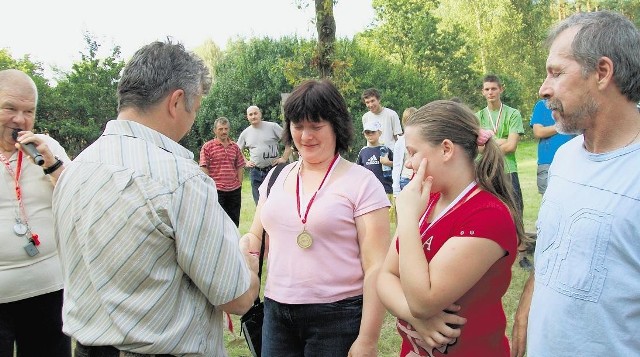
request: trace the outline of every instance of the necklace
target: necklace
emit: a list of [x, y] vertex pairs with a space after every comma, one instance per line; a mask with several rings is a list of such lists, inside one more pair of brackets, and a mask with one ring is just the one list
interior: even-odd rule
[[625, 148], [630, 145], [634, 142], [635, 142], [638, 137], [640, 134], [640, 127], [637, 132], [630, 142], [629, 142], [622, 148]]
[[20, 178], [22, 171], [23, 154], [21, 150], [18, 153], [17, 163], [15, 172], [11, 166], [9, 159], [0, 153], [0, 161], [2, 161], [6, 169], [14, 181], [16, 197], [19, 213], [13, 228], [15, 234], [20, 237], [26, 237], [28, 241], [28, 244], [24, 246], [26, 252], [31, 258], [39, 253], [37, 247], [40, 243], [38, 235], [32, 232], [28, 220], [22, 197], [22, 192], [20, 184]]
[[313, 242], [313, 238], [310, 233], [306, 229], [306, 224], [309, 211], [318, 193], [327, 179], [330, 175], [335, 167], [340, 157], [339, 154], [336, 154], [330, 164], [319, 186], [307, 204], [304, 216], [301, 213], [301, 197], [300, 188], [302, 179], [300, 171], [302, 166], [303, 161], [301, 159], [297, 174], [296, 185], [296, 189], [297, 211], [303, 225], [303, 230], [297, 237], [297, 243], [300, 248], [305, 249], [310, 248]]

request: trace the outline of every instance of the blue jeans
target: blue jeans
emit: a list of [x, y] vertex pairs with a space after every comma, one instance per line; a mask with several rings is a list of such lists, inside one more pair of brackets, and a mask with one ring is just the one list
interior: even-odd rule
[[363, 296], [357, 296], [331, 303], [315, 304], [282, 304], [265, 297], [263, 330], [262, 331], [262, 357], [324, 357], [347, 356], [349, 350], [359, 333], [362, 312]]
[[410, 182], [410, 179], [405, 177], [400, 177], [399, 181], [399, 185], [401, 190]]
[[258, 189], [266, 177], [271, 167], [262, 168], [254, 167], [250, 169], [250, 177], [252, 189], [252, 193], [255, 204], [257, 205], [259, 198], [259, 193]]

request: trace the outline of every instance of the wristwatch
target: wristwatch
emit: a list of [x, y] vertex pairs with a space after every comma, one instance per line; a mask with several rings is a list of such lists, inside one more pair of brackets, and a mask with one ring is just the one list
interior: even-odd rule
[[43, 171], [45, 175], [48, 175], [54, 172], [58, 169], [63, 165], [63, 161], [61, 160], [56, 156], [56, 158], [55, 156], [56, 161], [54, 164], [47, 168], [43, 168]]

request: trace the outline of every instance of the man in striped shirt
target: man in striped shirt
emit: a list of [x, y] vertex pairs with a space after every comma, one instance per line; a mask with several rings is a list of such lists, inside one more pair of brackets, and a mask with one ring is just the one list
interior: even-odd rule
[[223, 341], [223, 311], [241, 315], [250, 308], [258, 293], [257, 259], [249, 254], [247, 242], [241, 241], [237, 228], [217, 202], [217, 192], [210, 178], [201, 171], [188, 150], [177, 143], [191, 128], [204, 95], [209, 91], [211, 80], [204, 63], [181, 45], [168, 42], [152, 42], [137, 51], [124, 69], [118, 88], [118, 119], [108, 122], [102, 136], [69, 164], [57, 184], [53, 200], [56, 233], [64, 280], [63, 331], [77, 340], [76, 356], [100, 355], [106, 357], [124, 355], [226, 356]]
[[205, 143], [201, 148], [199, 161], [201, 169], [210, 177], [215, 181], [218, 195], [218, 202], [233, 221], [237, 227], [239, 223], [241, 205], [241, 188], [245, 164], [245, 160], [243, 155], [237, 144], [230, 139], [229, 134], [230, 125], [228, 119], [224, 117], [220, 117], [214, 121], [214, 131], [215, 138]]

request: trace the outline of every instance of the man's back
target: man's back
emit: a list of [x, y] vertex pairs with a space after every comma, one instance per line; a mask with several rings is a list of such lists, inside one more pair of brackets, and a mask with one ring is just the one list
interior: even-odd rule
[[65, 280], [64, 331], [85, 345], [114, 346], [141, 353], [192, 353], [196, 356], [225, 356], [221, 330], [222, 313], [214, 307], [227, 302], [244, 293], [249, 285], [249, 274], [237, 245], [238, 233], [233, 223], [219, 206], [209, 203], [217, 198], [214, 188], [192, 159], [191, 153], [166, 137], [135, 122], [116, 120], [108, 123], [104, 135], [77, 157], [65, 172], [54, 191], [54, 212]]

